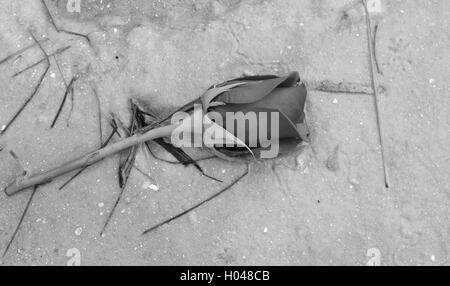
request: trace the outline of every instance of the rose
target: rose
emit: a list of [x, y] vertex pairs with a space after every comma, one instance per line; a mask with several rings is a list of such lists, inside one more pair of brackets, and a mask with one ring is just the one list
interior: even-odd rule
[[[262, 157], [260, 151], [268, 148], [260, 145], [278, 145], [281, 153], [287, 152], [304, 140], [307, 140], [308, 134], [305, 119], [304, 109], [307, 92], [305, 85], [301, 83], [297, 72], [293, 72], [283, 77], [267, 76], [244, 77], [232, 80], [217, 86], [214, 88], [237, 84], [242, 84], [215, 97], [208, 98], [203, 96], [203, 107], [218, 113], [226, 119], [227, 114], [240, 114], [249, 120], [257, 118], [254, 124], [238, 121], [233, 122], [225, 120], [223, 127], [228, 131], [233, 131], [233, 135], [237, 137], [248, 145], [252, 139], [257, 146], [250, 146], [253, 152]], [[247, 151], [240, 148], [220, 148], [221, 152], [233, 155], [237, 155]], [[238, 134], [239, 124], [246, 124], [245, 133]], [[251, 136], [252, 131], [256, 136], [257, 140]], [[269, 156], [278, 155], [273, 153]], [[212, 108], [207, 106], [212, 104]], [[215, 106], [218, 103], [224, 103]]]
[[[181, 111], [193, 114], [192, 117], [186, 114], [180, 118], [188, 118], [172, 137], [172, 142], [176, 141], [179, 146], [192, 146], [192, 140], [189, 133], [195, 133], [195, 122], [199, 122], [196, 118], [195, 104], [202, 104], [203, 116], [208, 117], [203, 120], [203, 133], [199, 134], [203, 143], [224, 155], [235, 156], [250, 153], [260, 158], [272, 158], [277, 156], [279, 152], [284, 153], [289, 152], [301, 142], [307, 140], [308, 134], [305, 122], [304, 107], [307, 94], [305, 85], [300, 83], [298, 72], [293, 72], [283, 77], [273, 76], [259, 76], [238, 78], [214, 86], [209, 89], [198, 99], [183, 107]], [[176, 137], [183, 132], [184, 144]]]
[[[214, 133], [212, 148], [218, 156], [233, 156], [251, 153], [252, 155], [266, 158], [263, 152], [275, 143], [281, 153], [291, 150], [308, 137], [305, 121], [304, 109], [307, 92], [304, 84], [300, 84], [300, 79], [297, 72], [293, 72], [283, 77], [268, 76], [242, 77], [211, 87], [198, 99], [182, 107], [178, 111], [191, 112], [191, 116], [177, 124], [164, 125], [168, 118], [152, 125], [136, 131], [134, 135], [98, 150], [87, 154], [66, 164], [46, 172], [19, 177], [4, 190], [7, 195], [13, 195], [27, 188], [49, 182], [54, 178], [80, 168], [91, 165], [106, 157], [145, 142], [171, 136], [179, 127], [185, 125], [191, 128], [190, 124], [183, 124], [198, 113], [194, 108], [196, 103], [202, 106], [200, 112], [203, 118], [202, 136], [205, 130]], [[227, 113], [241, 113], [244, 117], [249, 114], [257, 115], [253, 124], [242, 121], [251, 128], [232, 127], [240, 121], [227, 124]], [[249, 135], [257, 129], [257, 140]], [[226, 121], [218, 122], [218, 117], [224, 117]], [[196, 129], [188, 128], [182, 130], [192, 132]], [[245, 130], [240, 135], [239, 130]], [[265, 114], [267, 120], [263, 120]], [[228, 146], [222, 146], [225, 142]]]

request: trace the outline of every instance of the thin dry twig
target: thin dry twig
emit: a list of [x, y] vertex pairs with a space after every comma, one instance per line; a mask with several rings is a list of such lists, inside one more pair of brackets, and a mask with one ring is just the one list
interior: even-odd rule
[[[138, 148], [138, 144], [129, 149], [122, 152], [120, 158], [119, 162], [118, 181], [120, 189], [119, 195], [117, 197], [112, 209], [109, 214], [100, 232], [100, 236], [104, 236], [103, 235], [108, 225], [114, 214], [116, 209], [122, 198], [124, 192], [126, 188], [132, 169], [134, 165]], [[137, 117], [136, 119], [137, 106], [131, 103], [132, 113], [132, 118], [130, 126], [127, 133], [133, 135], [137, 128]]]
[[137, 171], [148, 179], [152, 181], [154, 181], [154, 177], [153, 179], [149, 174], [145, 172], [137, 166], [136, 165], [135, 163], [132, 167]]
[[27, 173], [26, 169], [25, 169], [16, 153], [12, 150], [10, 150], [9, 153], [12, 158], [16, 161], [17, 165], [21, 168], [22, 172], [22, 176], [25, 176]]
[[33, 33], [29, 30], [29, 32], [31, 35], [33, 39], [37, 44], [41, 50], [45, 57], [46, 61], [46, 67], [44, 72], [41, 76], [37, 84], [33, 90], [31, 94], [25, 101], [19, 109], [8, 123], [4, 126], [0, 132], [0, 135], [3, 135], [11, 126], [27, 106], [37, 93], [42, 83], [50, 68], [50, 63], [49, 58], [47, 54], [35, 37]]
[[[155, 159], [159, 161], [173, 165], [182, 165], [183, 163], [179, 161], [174, 161], [163, 158], [154, 153], [151, 149], [147, 141], [146, 144], [146, 149], [151, 156]], [[193, 159], [194, 162], [200, 162], [210, 160], [217, 158], [216, 156], [208, 156], [208, 157], [196, 159]]]
[[209, 197], [205, 199], [199, 203], [188, 209], [154, 226], [146, 230], [141, 235], [145, 235], [181, 217], [191, 212], [205, 204], [221, 195], [230, 189], [248, 175], [249, 171], [249, 164], [247, 164], [246, 171], [240, 176], [227, 186], [220, 191]]
[[45, 0], [41, 0], [42, 5], [43, 4], [45, 12], [50, 22], [54, 28], [59, 34], [61, 32], [75, 36], [84, 38], [88, 43], [91, 47], [91, 42], [90, 38], [86, 35], [79, 33], [63, 29], [62, 29], [57, 26], [55, 21], [49, 9]]
[[383, 71], [382, 73], [378, 60], [377, 51], [376, 47], [378, 31], [379, 26], [377, 23], [374, 28], [373, 43], [374, 58], [376, 67], [379, 74], [383, 75]]
[[[354, 94], [373, 95], [373, 90], [371, 85], [366, 85], [357, 83], [349, 82], [341, 82], [337, 83], [329, 80], [317, 81], [312, 80], [310, 81], [305, 81], [308, 90], [313, 91], [319, 91], [328, 93], [347, 94]], [[378, 88], [384, 90], [383, 86]]]
[[[69, 86], [65, 78], [61, 68], [59, 64], [59, 62], [56, 56], [56, 55], [51, 56], [53, 57], [59, 73], [66, 89], [68, 89]], [[71, 104], [69, 114], [66, 120], [66, 125], [68, 128], [70, 124], [70, 120], [73, 112], [74, 104], [74, 89], [71, 89], [70, 96], [71, 94]]]
[[387, 156], [384, 143], [385, 139], [382, 126], [383, 126], [382, 122], [383, 123], [381, 114], [380, 99], [378, 91], [376, 87], [378, 87], [378, 81], [375, 64], [373, 45], [372, 41], [373, 41], [371, 22], [366, 0], [361, 0], [362, 5], [364, 6], [366, 21], [367, 30], [368, 46], [370, 62], [370, 70], [372, 82], [372, 87], [374, 91], [374, 97], [378, 128], [380, 140], [382, 160], [384, 175], [385, 187], [388, 188], [390, 187], [390, 181], [389, 174], [387, 166]]
[[[192, 165], [204, 176], [212, 180], [222, 183], [224, 181], [222, 181], [207, 174], [204, 171], [197, 162], [188, 155], [185, 151], [180, 148], [178, 148], [169, 143], [165, 142], [163, 138], [159, 138], [155, 140], [154, 141], [175, 157], [181, 164], [185, 166]], [[149, 148], [148, 146], [146, 147]], [[148, 141], [147, 144], [148, 145]]]
[[[1, 60], [0, 61], [0, 65], [3, 64], [13, 58], [36, 46], [37, 46], [37, 43], [34, 42], [34, 43], [27, 46], [7, 56]], [[41, 44], [49, 40], [49, 38], [46, 38], [40, 41]]]
[[73, 86], [75, 82], [77, 79], [77, 77], [72, 77], [71, 81], [70, 82], [65, 91], [65, 93], [59, 107], [57, 112], [51, 124], [50, 128], [54, 128], [55, 125], [61, 113], [67, 99], [68, 94], [72, 92], [73, 92]]
[[8, 252], [11, 246], [14, 241], [21, 226], [28, 211], [34, 197], [39, 186], [35, 186], [30, 196], [25, 208], [15, 229], [3, 253], [2, 258], [4, 258]]
[[68, 173], [93, 164], [105, 158], [117, 153], [128, 149], [132, 147], [157, 138], [170, 136], [172, 133], [179, 125], [176, 124], [172, 125], [162, 126], [142, 134], [138, 133], [132, 136], [122, 140], [112, 145], [91, 152], [45, 172], [39, 172], [33, 175], [26, 177], [17, 178], [14, 182], [2, 190], [9, 196], [12, 196], [21, 192], [33, 186], [51, 182], [55, 178]]
[[[84, 172], [89, 166], [86, 166], [82, 168], [69, 179], [62, 185], [59, 187], [59, 191], [60, 190], [64, 189], [67, 185]], [[105, 141], [102, 146], [102, 148], [106, 147], [112, 139], [115, 134], [119, 134], [117, 128], [117, 126], [113, 124], [110, 125], [113, 127], [113, 131], [111, 133]]]
[[102, 117], [101, 104], [99, 96], [96, 89], [94, 88], [92, 88], [95, 98], [97, 106], [98, 122], [99, 134], [99, 138], [100, 146], [104, 145], [103, 144], [102, 139], [103, 141], [102, 121]]
[[[12, 75], [12, 77], [16, 77], [33, 68], [42, 63], [46, 61], [47, 58], [45, 57], [40, 60], [30, 65], [24, 69], [19, 71]], [[71, 46], [68, 46], [58, 49], [54, 52], [48, 55], [48, 57], [54, 56], [62, 53], [66, 51], [71, 48]]]

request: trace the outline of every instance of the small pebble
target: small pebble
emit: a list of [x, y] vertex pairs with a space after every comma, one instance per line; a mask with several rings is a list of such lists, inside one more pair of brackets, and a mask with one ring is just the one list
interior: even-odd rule
[[265, 227], [263, 232], [266, 233], [268, 232], [268, 227], [267, 226]]
[[81, 235], [83, 230], [81, 229], [83, 228], [79, 227], [74, 231], [76, 232], [74, 232], [76, 236], [80, 236]]
[[329, 170], [335, 172], [339, 170], [339, 145], [335, 147], [335, 148], [332, 155], [327, 159], [327, 161], [326, 165]]
[[103, 208], [104, 207], [104, 203], [102, 202], [101, 201], [98, 205], [98, 207]]
[[158, 191], [159, 189], [160, 188], [156, 185], [152, 184], [151, 185], [150, 184], [148, 188], [154, 191]]

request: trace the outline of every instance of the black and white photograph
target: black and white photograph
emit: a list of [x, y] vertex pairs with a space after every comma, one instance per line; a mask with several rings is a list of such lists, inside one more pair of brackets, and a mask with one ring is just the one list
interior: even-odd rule
[[[270, 266], [450, 266], [450, 0], [435, 0], [0, 0], [0, 266], [183, 266], [170, 277], [179, 281], [201, 281], [207, 284], [232, 280], [259, 281], [278, 280]], [[202, 267], [216, 266], [209, 272]]]

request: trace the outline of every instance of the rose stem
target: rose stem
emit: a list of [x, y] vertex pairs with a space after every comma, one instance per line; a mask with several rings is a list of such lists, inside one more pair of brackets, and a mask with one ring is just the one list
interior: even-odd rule
[[86, 166], [89, 166], [102, 159], [138, 144], [158, 138], [170, 136], [171, 132], [179, 125], [169, 125], [150, 130], [143, 134], [138, 134], [127, 138], [112, 145], [110, 145], [96, 151], [91, 152], [81, 157], [63, 165], [48, 171], [28, 177], [23, 178], [19, 178], [16, 182], [9, 186], [4, 190], [7, 195], [10, 196], [14, 195], [30, 187], [50, 182], [54, 178]]
[[374, 94], [375, 105], [379, 135], [380, 139], [381, 151], [383, 166], [385, 185], [386, 189], [390, 187], [390, 182], [388, 170], [386, 162], [386, 154], [384, 146], [384, 135], [382, 127], [382, 118], [380, 112], [381, 109], [380, 104], [380, 98], [378, 92], [378, 87], [379, 85], [377, 76], [376, 71], [373, 46], [372, 42], [373, 40], [370, 16], [367, 6], [366, 0], [361, 0], [364, 7], [366, 22], [367, 30], [368, 46], [370, 58], [370, 70], [372, 82], [372, 86]]

